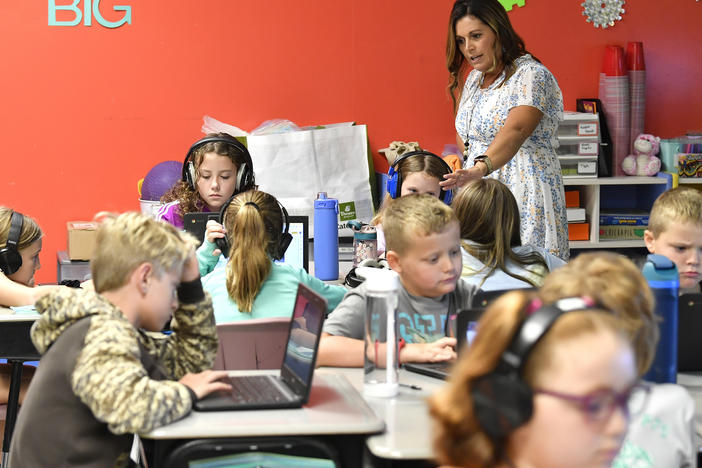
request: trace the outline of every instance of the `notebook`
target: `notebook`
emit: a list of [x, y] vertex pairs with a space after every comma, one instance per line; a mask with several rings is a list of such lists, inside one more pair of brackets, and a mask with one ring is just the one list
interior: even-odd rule
[[[287, 264], [304, 270], [309, 273], [309, 220], [308, 216], [288, 216], [289, 227], [288, 231], [292, 236], [292, 240], [285, 253], [283, 259], [274, 261], [277, 263]], [[211, 218], [219, 223], [219, 214], [210, 212], [193, 212], [184, 214], [184, 229], [193, 235], [201, 242], [203, 242], [207, 221]]]
[[678, 372], [695, 372], [702, 371], [702, 339], [700, 339], [700, 332], [702, 329], [702, 293], [682, 294], [678, 299]]
[[308, 401], [314, 371], [321, 332], [327, 306], [325, 299], [301, 283], [299, 283], [291, 320], [285, 354], [279, 375], [238, 375], [229, 377], [228, 382], [234, 387], [231, 392], [219, 392], [210, 395], [196, 402], [194, 408], [200, 411], [243, 410], [270, 408], [299, 408]]
[[[457, 353], [459, 353], [473, 341], [477, 328], [477, 324], [487, 306], [507, 290], [494, 290], [486, 291], [478, 290], [472, 300], [473, 307], [469, 308], [460, 309], [456, 316], [456, 323]], [[439, 379], [446, 379], [451, 371], [454, 361], [444, 361], [433, 363], [409, 363], [403, 364], [406, 370]]]

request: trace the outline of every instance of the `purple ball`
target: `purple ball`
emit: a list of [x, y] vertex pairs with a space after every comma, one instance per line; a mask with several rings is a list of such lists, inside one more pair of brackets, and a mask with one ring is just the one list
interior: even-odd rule
[[144, 179], [141, 190], [141, 200], [147, 200], [156, 201], [160, 200], [161, 196], [177, 182], [182, 179], [182, 162], [176, 161], [164, 161], [154, 166], [147, 174]]

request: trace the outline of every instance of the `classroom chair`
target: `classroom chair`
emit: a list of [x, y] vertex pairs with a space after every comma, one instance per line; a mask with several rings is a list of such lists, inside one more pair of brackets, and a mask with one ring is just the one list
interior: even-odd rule
[[291, 319], [287, 317], [255, 319], [242, 321], [218, 324], [217, 329], [219, 344], [217, 355], [213, 369], [220, 370], [279, 369], [283, 360]]
[[203, 439], [190, 441], [176, 448], [167, 456], [163, 465], [172, 468], [186, 468], [196, 466], [219, 466], [236, 467], [269, 466], [299, 468], [307, 467], [312, 468], [334, 468], [347, 466], [342, 461], [338, 452], [330, 443], [317, 438], [305, 437], [288, 437], [280, 438], [272, 437], [270, 438], [231, 439]]

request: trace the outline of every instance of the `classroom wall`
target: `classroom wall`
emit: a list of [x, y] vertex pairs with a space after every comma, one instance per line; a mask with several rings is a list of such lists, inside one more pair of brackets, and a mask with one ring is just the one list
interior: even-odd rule
[[[454, 140], [452, 109], [444, 90], [446, 81], [444, 52], [447, 20], [452, 0], [357, 0], [344, 2], [325, 0], [198, 0], [101, 0], [99, 10], [107, 21], [118, 21], [125, 13], [112, 10], [116, 4], [132, 7], [132, 24], [112, 29], [101, 26], [92, 15], [92, 26], [48, 26], [48, 4], [71, 5], [72, 0], [4, 1], [0, 23], [4, 71], [0, 77], [3, 111], [0, 116], [4, 147], [0, 203], [34, 216], [45, 230], [43, 268], [36, 277], [41, 282], [55, 281], [55, 254], [66, 247], [66, 221], [90, 219], [96, 211], [138, 209], [136, 184], [154, 164], [167, 159], [181, 160], [190, 144], [199, 137], [204, 114], [249, 130], [268, 118], [287, 118], [301, 125], [352, 121], [367, 124], [373, 153], [394, 140], [416, 141], [437, 153]], [[702, 53], [695, 35], [702, 15], [702, 4], [692, 0], [659, 1], [639, 0], [626, 2], [623, 20], [603, 31], [585, 22], [579, 0], [526, 0], [524, 8], [515, 7], [509, 16], [529, 48], [554, 74], [562, 87], [566, 109], [574, 109], [576, 97], [596, 97], [598, 77], [605, 45], [643, 40], [648, 74], [646, 130], [668, 138], [692, 129], [702, 129], [699, 109], [702, 102], [694, 86], [702, 75]], [[76, 14], [58, 11], [57, 20], [70, 21]]]

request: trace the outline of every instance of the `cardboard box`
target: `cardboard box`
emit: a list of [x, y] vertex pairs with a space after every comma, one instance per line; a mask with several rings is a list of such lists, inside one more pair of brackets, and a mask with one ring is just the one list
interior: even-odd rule
[[590, 224], [586, 222], [584, 223], [568, 223], [568, 235], [570, 241], [585, 241], [589, 240]]
[[71, 260], [90, 260], [95, 246], [96, 241], [98, 224], [96, 222], [82, 221], [73, 221], [67, 223], [68, 234], [67, 239], [67, 247], [68, 255]]
[[580, 194], [579, 190], [565, 190], [565, 200], [567, 208], [576, 208], [580, 207]]

